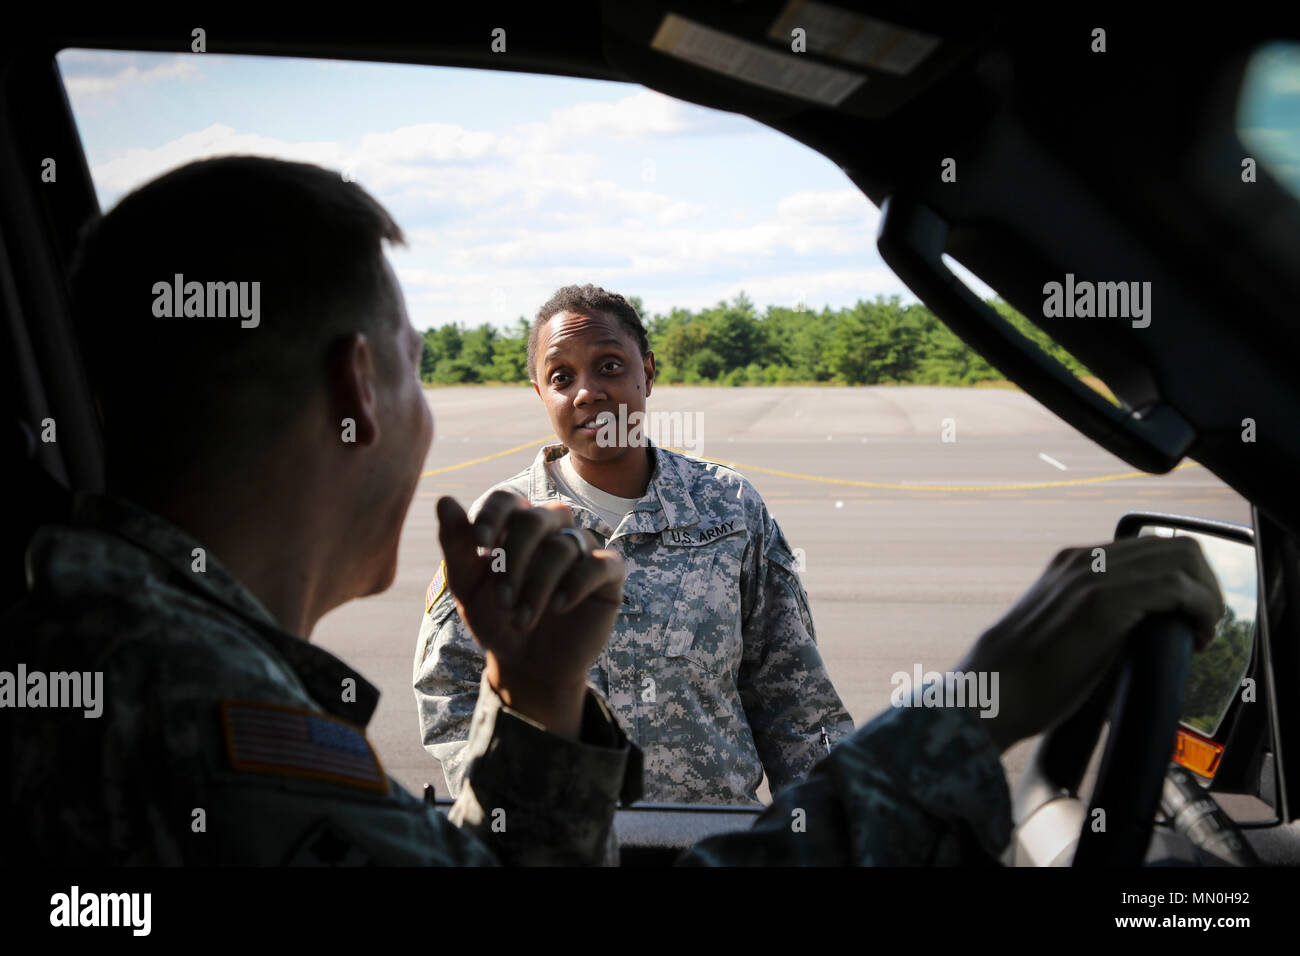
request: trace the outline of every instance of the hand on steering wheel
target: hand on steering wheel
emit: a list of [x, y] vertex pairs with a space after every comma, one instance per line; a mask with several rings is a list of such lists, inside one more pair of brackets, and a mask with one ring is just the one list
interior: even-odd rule
[[[988, 731], [1001, 749], [1062, 723], [1060, 738], [1073, 741], [1072, 750], [1094, 746], [1112, 689], [1117, 699], [1092, 809], [1086, 821], [1102, 820], [1104, 829], [1087, 826], [1075, 856], [1076, 864], [1140, 864], [1146, 848], [1172, 748], [1191, 648], [1205, 648], [1225, 610], [1221, 590], [1197, 543], [1189, 537], [1144, 537], [1122, 539], [1097, 548], [1069, 549], [1058, 554], [1045, 573], [1006, 616], [983, 635], [958, 669], [1000, 672], [1001, 698], [996, 717], [989, 720]], [[1103, 686], [1102, 681], [1123, 648], [1123, 662]]]

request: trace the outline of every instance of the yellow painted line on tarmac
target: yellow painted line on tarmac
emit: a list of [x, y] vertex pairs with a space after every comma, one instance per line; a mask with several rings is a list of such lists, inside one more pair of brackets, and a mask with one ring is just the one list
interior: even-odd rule
[[[785, 471], [701, 456], [697, 457], [734, 468], [742, 472], [755, 472], [820, 483], [858, 487], [919, 492], [935, 491], [946, 492], [982, 492], [1038, 489], [1084, 485], [1138, 478], [1150, 478], [1157, 477], [1144, 472], [1131, 472], [1087, 478], [1047, 482], [1038, 482], [992, 485], [961, 486], [957, 485], [910, 485], [831, 478]], [[1188, 461], [1178, 465], [1170, 472], [1192, 467], [1199, 467], [1199, 463]], [[686, 453], [674, 448], [670, 450]]]
[[542, 438], [519, 445], [496, 453], [421, 473], [420, 478], [446, 473], [499, 458], [526, 449], [534, 447], [555, 439], [554, 435], [549, 435]]
[[[817, 483], [910, 492], [988, 492], [1068, 487], [1139, 478], [1160, 477], [1137, 471], [1086, 478], [1046, 482], [1035, 482], [989, 485], [912, 485], [833, 478], [785, 471], [704, 456], [696, 456], [746, 472], [755, 472]], [[555, 435], [549, 435], [492, 454], [421, 473], [420, 478], [446, 473], [486, 462], [555, 440]], [[1171, 471], [1200, 466], [1198, 462], [1188, 461], [1175, 466]], [[1139, 492], [1146, 494], [1166, 494], [1165, 490]], [[669, 450], [687, 454], [683, 449], [670, 448]]]

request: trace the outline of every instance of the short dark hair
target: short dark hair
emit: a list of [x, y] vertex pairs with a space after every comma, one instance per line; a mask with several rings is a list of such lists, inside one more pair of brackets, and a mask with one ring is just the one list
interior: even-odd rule
[[603, 312], [616, 316], [630, 335], [634, 338], [643, 357], [650, 352], [646, 330], [634, 307], [620, 294], [611, 292], [591, 284], [581, 285], [572, 285], [561, 288], [539, 309], [530, 331], [527, 348], [527, 359], [530, 377], [536, 374], [535, 362], [539, 332], [553, 316], [561, 312], [571, 312], [588, 316]]
[[[404, 244], [403, 233], [385, 209], [359, 186], [322, 167], [255, 156], [227, 156], [189, 163], [138, 188], [85, 227], [70, 270], [74, 322], [103, 419], [109, 482], [148, 468], [171, 474], [266, 450], [317, 387], [331, 347], [342, 337], [356, 331], [374, 333], [397, 318], [397, 301], [383, 264], [382, 241]], [[176, 275], [201, 283], [259, 283], [259, 324], [245, 329], [240, 318], [156, 317], [154, 283], [172, 284]], [[386, 367], [393, 359], [377, 346], [376, 362]]]

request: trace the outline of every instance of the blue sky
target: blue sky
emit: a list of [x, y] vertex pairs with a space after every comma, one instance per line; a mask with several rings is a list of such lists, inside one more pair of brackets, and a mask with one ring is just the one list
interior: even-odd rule
[[[454, 322], [508, 324], [535, 311], [562, 284], [591, 282], [642, 299], [647, 316], [677, 307], [702, 308], [745, 291], [761, 310], [769, 304], [836, 308], [881, 294], [915, 300], [875, 251], [878, 211], [826, 157], [746, 117], [709, 110], [633, 85], [493, 71], [278, 58], [66, 50], [57, 56], [104, 210], [143, 182], [193, 159], [235, 152], [275, 156], [346, 170], [390, 210], [407, 235], [409, 248], [389, 250], [416, 327]], [[1300, 196], [1300, 46], [1279, 44], [1263, 51], [1247, 78], [1240, 133], [1262, 162]], [[955, 263], [949, 263], [984, 299], [995, 293]]]
[[192, 159], [239, 151], [309, 162], [349, 172], [390, 210], [407, 235], [409, 248], [389, 250], [417, 328], [449, 322], [507, 324], [537, 309], [560, 285], [589, 282], [642, 298], [647, 316], [676, 307], [702, 308], [745, 291], [761, 310], [768, 304], [840, 307], [881, 293], [916, 300], [880, 259], [874, 244], [878, 212], [832, 161], [749, 118], [705, 109], [633, 85], [492, 71], [237, 56], [153, 54], [67, 50], [58, 59], [104, 210], [137, 186]]

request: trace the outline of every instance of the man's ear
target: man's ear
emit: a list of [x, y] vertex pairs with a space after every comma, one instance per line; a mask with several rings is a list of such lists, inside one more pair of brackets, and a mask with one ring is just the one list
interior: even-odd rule
[[650, 396], [651, 390], [655, 379], [656, 369], [655, 360], [653, 351], [648, 351], [643, 358], [643, 366], [646, 378], [646, 398]]
[[380, 435], [378, 382], [374, 350], [363, 333], [354, 332], [338, 340], [331, 350], [328, 365], [328, 404], [333, 420], [329, 426], [337, 431], [343, 443], [371, 446], [378, 442]]

